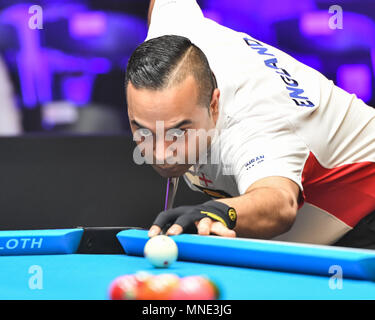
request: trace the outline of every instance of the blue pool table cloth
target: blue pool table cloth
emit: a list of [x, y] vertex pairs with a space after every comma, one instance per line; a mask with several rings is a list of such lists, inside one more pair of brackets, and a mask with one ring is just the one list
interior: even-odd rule
[[[221, 299], [227, 300], [290, 299], [375, 299], [374, 264], [375, 254], [369, 250], [348, 249], [277, 242], [241, 239], [228, 239], [216, 237], [205, 237], [194, 235], [182, 235], [174, 237], [180, 252], [179, 260], [167, 269], [154, 269], [142, 255], [143, 247], [147, 239], [147, 232], [143, 230], [127, 230], [121, 232], [116, 236], [128, 254], [75, 254], [82, 234], [81, 230], [67, 230], [37, 231], [12, 231], [0, 232], [0, 247], [4, 248], [0, 257], [0, 299], [40, 299], [95, 300], [108, 299], [108, 289], [111, 282], [118, 276], [144, 271], [154, 274], [173, 273], [179, 276], [196, 275], [206, 275], [217, 283], [221, 292]], [[335, 265], [342, 267], [343, 274], [342, 287], [332, 286], [332, 274], [329, 274], [329, 267]], [[50, 243], [46, 247], [45, 253], [39, 238], [43, 236], [43, 243], [57, 241], [55, 253]], [[35, 288], [31, 283], [37, 272], [40, 280], [39, 287]], [[6, 249], [17, 250], [16, 243], [20, 250], [16, 255], [14, 251], [5, 254]]]

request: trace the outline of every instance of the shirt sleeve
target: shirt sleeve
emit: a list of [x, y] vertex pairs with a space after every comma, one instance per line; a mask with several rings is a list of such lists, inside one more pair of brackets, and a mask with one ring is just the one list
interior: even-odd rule
[[295, 182], [303, 193], [302, 178], [303, 169], [309, 154], [309, 150], [305, 144], [293, 131], [285, 121], [281, 120], [272, 121], [265, 127], [258, 126], [254, 127], [255, 121], [244, 121], [236, 124], [232, 129], [228, 129], [227, 136], [223, 140], [230, 141], [227, 148], [225, 142], [222, 144], [223, 163], [230, 170], [226, 173], [233, 175], [237, 184], [238, 190], [241, 195], [255, 182], [264, 178], [277, 176], [287, 178]]
[[165, 35], [178, 35], [190, 38], [191, 35], [196, 34], [204, 20], [204, 17], [201, 9], [195, 0], [156, 0], [154, 6], [152, 13], [150, 25], [146, 41], [147, 40]]

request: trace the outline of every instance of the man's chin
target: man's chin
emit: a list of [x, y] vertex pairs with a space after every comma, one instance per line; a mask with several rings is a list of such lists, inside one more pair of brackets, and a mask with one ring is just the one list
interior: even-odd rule
[[165, 178], [178, 177], [182, 176], [183, 174], [187, 172], [190, 167], [191, 166], [182, 165], [164, 168], [156, 165], [152, 165], [152, 166], [158, 174]]

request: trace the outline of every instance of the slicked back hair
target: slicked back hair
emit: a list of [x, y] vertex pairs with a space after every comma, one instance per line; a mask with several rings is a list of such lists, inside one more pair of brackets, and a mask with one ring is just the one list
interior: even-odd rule
[[174, 35], [167, 35], [149, 40], [141, 44], [134, 52], [129, 60], [126, 73], [125, 85], [128, 86], [129, 82], [137, 89], [161, 90], [175, 86], [185, 80], [187, 76], [192, 75], [196, 81], [199, 90], [198, 103], [203, 106], [209, 107], [214, 89], [216, 88], [216, 80], [210, 68], [208, 60], [202, 50], [192, 43], [188, 38]]

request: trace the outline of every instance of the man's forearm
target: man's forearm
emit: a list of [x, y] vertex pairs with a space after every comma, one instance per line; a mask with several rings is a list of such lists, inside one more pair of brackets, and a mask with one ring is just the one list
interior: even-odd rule
[[237, 215], [237, 224], [235, 229], [237, 236], [254, 238], [269, 239], [285, 232], [289, 230], [294, 221], [298, 207], [297, 202], [286, 192], [274, 188], [262, 187], [253, 190], [239, 197], [223, 199], [218, 200], [236, 209]]
[[150, 0], [150, 3], [148, 13], [148, 26], [150, 26], [152, 13], [155, 1], [156, 0]]

